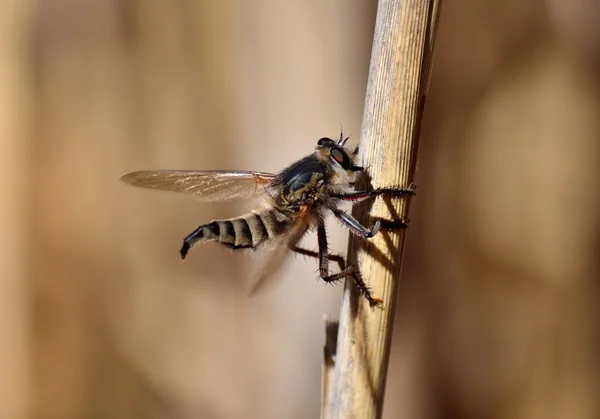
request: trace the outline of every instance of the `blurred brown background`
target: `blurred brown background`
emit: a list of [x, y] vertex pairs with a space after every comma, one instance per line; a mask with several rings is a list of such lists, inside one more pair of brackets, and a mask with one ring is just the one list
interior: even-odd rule
[[[141, 168], [249, 169], [275, 171], [310, 151], [319, 137], [336, 135], [341, 125], [358, 142], [376, 5], [375, 1], [279, 2], [271, 1], [145, 0], [3, 0], [0, 4], [0, 230], [0, 418], [78, 419], [87, 418], [316, 418], [319, 411], [323, 313], [336, 318], [341, 290], [315, 281], [315, 261], [293, 260], [277, 290], [249, 300], [244, 292], [249, 261], [210, 244], [195, 250], [184, 264], [177, 257], [181, 239], [203, 221], [242, 213], [249, 205], [202, 205], [187, 197], [130, 188], [117, 181], [121, 174]], [[504, 1], [459, 0], [444, 3], [430, 96], [422, 136], [418, 177], [419, 193], [414, 202], [384, 413], [385, 418], [600, 418], [598, 323], [600, 137], [600, 2], [592, 0]], [[332, 221], [333, 247], [344, 251], [346, 234]]]

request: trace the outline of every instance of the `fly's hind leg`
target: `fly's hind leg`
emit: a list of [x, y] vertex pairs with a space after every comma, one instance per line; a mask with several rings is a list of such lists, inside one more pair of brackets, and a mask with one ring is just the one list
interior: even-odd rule
[[[296, 246], [291, 249], [295, 253], [305, 256], [311, 257], [319, 260], [319, 252], [310, 250]], [[345, 259], [342, 255], [338, 254], [328, 254], [327, 256], [329, 261], [332, 261], [338, 264], [340, 270], [344, 270], [346, 267], [346, 263]]]
[[[373, 296], [370, 289], [363, 280], [358, 269], [353, 266], [347, 266], [344, 258], [340, 255], [328, 255], [328, 248], [326, 231], [324, 225], [320, 224], [318, 228], [318, 253], [309, 251], [302, 249], [299, 253], [319, 258], [319, 270], [321, 279], [328, 283], [336, 282], [346, 278], [351, 277], [356, 284], [360, 294], [364, 296], [372, 307], [380, 305], [382, 300]], [[340, 272], [332, 274], [329, 273], [329, 260], [336, 261], [340, 267]]]
[[349, 266], [335, 274], [325, 275], [325, 273], [328, 273], [326, 269], [324, 270], [320, 266], [321, 276], [324, 282], [330, 283], [337, 282], [343, 279], [350, 277], [354, 280], [360, 295], [364, 296], [367, 300], [370, 306], [373, 307], [380, 306], [382, 302], [381, 298], [374, 297], [370, 288], [367, 286], [362, 277], [359, 270], [353, 266]]

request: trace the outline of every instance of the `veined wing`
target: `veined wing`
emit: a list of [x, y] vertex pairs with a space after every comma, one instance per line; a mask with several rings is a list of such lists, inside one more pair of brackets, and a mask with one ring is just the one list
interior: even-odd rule
[[277, 277], [275, 274], [279, 271], [290, 251], [301, 239], [305, 234], [310, 226], [309, 219], [311, 207], [308, 205], [303, 207], [298, 215], [285, 232], [270, 243], [270, 252], [266, 257], [266, 261], [258, 273], [258, 275], [250, 291], [251, 295], [255, 294], [259, 289], [264, 287], [265, 284], [273, 282], [273, 279]]
[[264, 194], [269, 183], [274, 179], [275, 175], [270, 173], [247, 171], [227, 171], [223, 170], [201, 171], [157, 170], [131, 172], [121, 177], [123, 182], [139, 187], [183, 193], [198, 196], [203, 202], [212, 202], [239, 199], [250, 199]]

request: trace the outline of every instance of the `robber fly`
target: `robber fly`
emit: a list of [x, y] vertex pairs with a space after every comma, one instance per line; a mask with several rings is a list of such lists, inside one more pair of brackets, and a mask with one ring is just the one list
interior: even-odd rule
[[[355, 163], [358, 149], [346, 147], [347, 138], [341, 135], [337, 142], [329, 138], [321, 138], [317, 143], [315, 152], [295, 162], [277, 174], [248, 171], [225, 171], [221, 170], [205, 171], [153, 170], [133, 172], [125, 175], [121, 178], [126, 183], [140, 187], [178, 192], [198, 196], [202, 202], [210, 202], [265, 197], [263, 206], [239, 217], [214, 221], [201, 225], [184, 238], [180, 254], [183, 260], [196, 242], [205, 241], [219, 242], [232, 250], [270, 248], [271, 252], [254, 285], [253, 292], [276, 271], [289, 251], [319, 259], [319, 276], [324, 282], [333, 283], [348, 277], [353, 278], [361, 295], [365, 297], [371, 306], [377, 306], [381, 300], [373, 296], [355, 266], [347, 266], [342, 255], [329, 254], [324, 218], [330, 212], [353, 233], [365, 239], [373, 237], [382, 227], [381, 220], [376, 221], [371, 228], [365, 227], [349, 214], [338, 208], [341, 201], [359, 202], [370, 197], [383, 196], [398, 198], [413, 195], [413, 187], [390, 187], [361, 191], [354, 190], [355, 180], [365, 169]], [[296, 246], [308, 230], [317, 230], [318, 251], [312, 251]], [[329, 272], [329, 261], [337, 262], [341, 270], [335, 274]], [[407, 227], [401, 221], [396, 227]]]

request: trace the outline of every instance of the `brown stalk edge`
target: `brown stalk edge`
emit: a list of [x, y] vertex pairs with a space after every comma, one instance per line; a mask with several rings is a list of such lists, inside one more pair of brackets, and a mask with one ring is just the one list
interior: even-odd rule
[[[432, 66], [436, 30], [442, 0], [381, 0], [378, 6], [361, 134], [360, 151], [364, 165], [369, 168], [370, 182], [376, 186], [409, 186], [413, 181], [415, 171], [420, 130]], [[334, 363], [331, 358], [331, 343], [326, 346], [323, 370], [323, 396], [321, 419], [377, 418], [381, 417], [393, 327], [395, 304], [400, 276], [405, 235], [405, 231], [397, 233], [383, 232], [371, 240], [368, 251], [351, 235], [349, 244], [348, 263], [358, 266], [375, 295], [383, 300], [382, 308], [371, 308], [364, 298], [360, 297], [353, 281], [346, 281], [341, 308]], [[352, 214], [369, 226], [374, 216], [389, 219], [407, 219], [409, 198], [401, 200], [377, 199], [369, 211], [359, 205]], [[333, 334], [330, 327], [326, 336]]]

